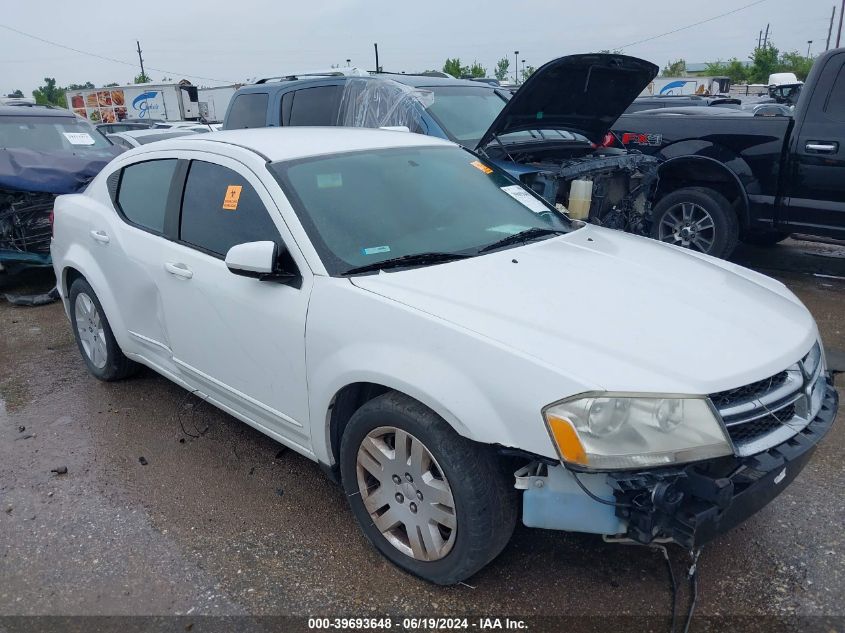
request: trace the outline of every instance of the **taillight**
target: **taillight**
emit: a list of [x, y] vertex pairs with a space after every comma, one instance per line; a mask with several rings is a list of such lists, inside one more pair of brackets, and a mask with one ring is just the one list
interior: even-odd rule
[[604, 137], [601, 144], [602, 147], [612, 147], [615, 142], [615, 136], [609, 132]]

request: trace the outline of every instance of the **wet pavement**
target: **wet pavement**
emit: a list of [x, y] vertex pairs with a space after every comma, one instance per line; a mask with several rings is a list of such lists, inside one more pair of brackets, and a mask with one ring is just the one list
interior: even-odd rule
[[[342, 493], [314, 464], [146, 369], [138, 378], [106, 385], [87, 375], [60, 304], [26, 308], [0, 304], [0, 615], [57, 614], [215, 614], [380, 616], [385, 614], [450, 615], [667, 615], [672, 607], [669, 580], [661, 553], [645, 548], [605, 544], [597, 537], [518, 528], [511, 543], [498, 559], [462, 586], [436, 587], [404, 574], [382, 559], [359, 533]], [[782, 495], [743, 525], [704, 548], [699, 564], [698, 615], [845, 615], [845, 426], [841, 417], [804, 471]], [[816, 318], [833, 365], [842, 361], [836, 350], [845, 350], [845, 246], [791, 240], [773, 249], [742, 249], [734, 260], [780, 278], [805, 302]], [[686, 571], [686, 553], [670, 549], [678, 580]], [[32, 288], [46, 283], [37, 275], [26, 280]]]

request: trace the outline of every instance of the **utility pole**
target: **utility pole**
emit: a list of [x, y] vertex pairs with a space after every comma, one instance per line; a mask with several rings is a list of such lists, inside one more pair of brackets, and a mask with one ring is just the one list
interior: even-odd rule
[[836, 47], [839, 48], [841, 39], [843, 23], [843, 11], [845, 11], [845, 0], [842, 0], [842, 5], [840, 9], [839, 23], [837, 36]]
[[813, 40], [808, 40], [807, 43], [808, 43], [807, 56], [808, 60], [810, 58], [811, 46], [813, 42]]
[[136, 40], [137, 48], [139, 59], [141, 71], [141, 75], [143, 79], [147, 79], [144, 69], [142, 54], [140, 44], [138, 40]]
[[380, 72], [379, 60], [378, 51], [378, 47], [377, 43], [374, 43], [375, 57], [376, 73]]
[[525, 59], [521, 59], [521, 78], [524, 83], [525, 80]]
[[765, 31], [765, 33], [763, 41], [763, 49], [767, 48], [768, 42], [768, 37], [770, 26], [768, 22]]
[[[515, 57], [515, 66], [514, 70], [515, 84], [519, 84], [518, 75], [518, 71], [519, 67], [518, 58], [519, 51], [515, 49], [514, 53]], [[842, 1], [845, 2], [845, 0]]]
[[757, 49], [761, 49], [763, 30], [762, 32], [762, 28], [759, 32], [758, 37], [758, 44]]
[[836, 10], [836, 6], [833, 4], [832, 12], [829, 24], [829, 28], [826, 45], [825, 51], [829, 50], [830, 46], [830, 42], [831, 38], [833, 25], [835, 17]]
[[351, 65], [351, 59], [346, 59], [346, 63], [347, 67], [350, 67]]

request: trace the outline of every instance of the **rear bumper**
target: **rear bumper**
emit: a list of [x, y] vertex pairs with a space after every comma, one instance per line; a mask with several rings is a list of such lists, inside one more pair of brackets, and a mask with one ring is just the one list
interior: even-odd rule
[[805, 428], [784, 442], [763, 452], [746, 457], [726, 457], [693, 464], [683, 468], [609, 474], [608, 479], [618, 503], [616, 514], [627, 526], [626, 538], [644, 544], [657, 540], [670, 540], [688, 548], [700, 546], [739, 524], [768, 504], [800, 473], [811, 457], [817, 445], [830, 429], [835, 419], [838, 403], [838, 395], [831, 380], [827, 378], [821, 407], [817, 415]]

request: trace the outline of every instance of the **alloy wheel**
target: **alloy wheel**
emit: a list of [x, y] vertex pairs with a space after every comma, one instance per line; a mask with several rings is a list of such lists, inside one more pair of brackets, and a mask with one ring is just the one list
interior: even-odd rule
[[101, 317], [96, 305], [88, 294], [81, 292], [76, 297], [74, 309], [75, 317], [75, 323], [83, 350], [91, 364], [98, 369], [102, 369], [107, 363], [107, 347], [105, 333]]
[[703, 253], [709, 253], [713, 246], [716, 237], [714, 220], [706, 209], [700, 205], [692, 202], [682, 202], [671, 207], [665, 212], [659, 223], [658, 230], [658, 236], [659, 240], [699, 251]]
[[365, 507], [375, 525], [390, 544], [405, 555], [421, 561], [433, 561], [441, 559], [450, 552], [455, 542], [457, 527], [454, 497], [448, 481], [430, 451], [418, 438], [398, 428], [387, 426], [374, 429], [362, 441], [357, 454], [356, 467], [358, 487]]

